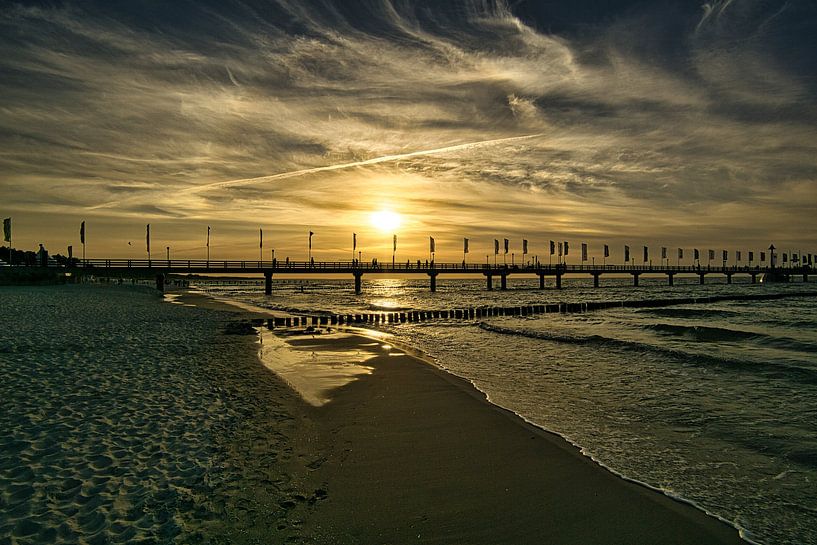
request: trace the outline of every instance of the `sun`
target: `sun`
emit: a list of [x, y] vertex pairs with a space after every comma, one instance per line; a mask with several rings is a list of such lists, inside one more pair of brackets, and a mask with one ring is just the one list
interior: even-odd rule
[[373, 212], [370, 217], [371, 225], [382, 232], [390, 232], [395, 230], [401, 226], [401, 216], [397, 213], [387, 210], [380, 210], [382, 211]]

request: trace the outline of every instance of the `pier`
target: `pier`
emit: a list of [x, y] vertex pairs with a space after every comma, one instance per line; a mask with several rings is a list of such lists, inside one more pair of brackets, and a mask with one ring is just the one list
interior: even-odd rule
[[668, 285], [673, 285], [676, 275], [697, 275], [701, 285], [707, 276], [722, 276], [730, 285], [734, 276], [748, 277], [756, 284], [762, 275], [772, 275], [787, 282], [792, 278], [801, 278], [805, 283], [814, 272], [810, 265], [786, 268], [766, 266], [630, 265], [570, 265], [564, 264], [504, 265], [421, 262], [399, 264], [362, 263], [354, 261], [334, 261], [316, 262], [312, 261], [190, 260], [77, 259], [60, 269], [73, 274], [121, 275], [126, 274], [138, 274], [144, 276], [155, 276], [157, 289], [163, 289], [166, 274], [260, 274], [265, 278], [265, 294], [272, 294], [272, 283], [275, 275], [295, 275], [305, 277], [316, 275], [348, 275], [353, 278], [355, 293], [361, 293], [363, 275], [417, 275], [429, 278], [429, 288], [433, 293], [437, 287], [437, 277], [441, 275], [483, 275], [487, 290], [507, 290], [507, 278], [512, 275], [528, 275], [538, 277], [539, 288], [545, 289], [545, 278], [552, 277], [558, 290], [562, 287], [563, 276], [591, 276], [595, 287], [600, 287], [604, 274], [631, 275], [634, 288], [639, 286], [639, 278], [646, 274], [666, 276]]

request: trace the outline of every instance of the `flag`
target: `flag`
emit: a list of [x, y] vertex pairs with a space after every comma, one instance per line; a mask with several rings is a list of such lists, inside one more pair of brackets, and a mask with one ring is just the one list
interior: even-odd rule
[[764, 251], [761, 251], [760, 254], [760, 260], [761, 262], [765, 262], [766, 260], [766, 255]]
[[469, 252], [469, 240], [468, 238], [464, 238], [463, 241], [464, 246], [462, 247], [464, 248], [463, 250], [464, 254], [468, 254]]
[[558, 255], [560, 258], [563, 254], [563, 242], [558, 242]]
[[150, 224], [147, 224], [146, 229], [146, 243], [147, 253], [150, 254]]
[[72, 245], [69, 245], [67, 248], [69, 261], [71, 258], [72, 260], [73, 254], [73, 249]]
[[259, 248], [263, 249], [263, 232], [262, 228], [259, 228]]
[[499, 243], [498, 239], [495, 239], [494, 242], [495, 255], [498, 255], [499, 251]]
[[397, 236], [395, 233], [393, 236], [393, 252], [397, 253], [396, 252], [397, 244]]
[[11, 217], [3, 219], [4, 237], [4, 242], [11, 242], [12, 237], [11, 224]]
[[209, 225], [207, 228], [207, 240], [206, 245], [209, 249], [210, 243], [210, 231], [211, 229]]
[[786, 252], [782, 253], [782, 262], [785, 263], [788, 261], [788, 257], [786, 253], [784, 253]]
[[356, 249], [356, 233], [353, 233], [353, 253]]
[[508, 239], [504, 239], [504, 252], [505, 254], [509, 253], [509, 241]]
[[528, 240], [524, 239], [523, 240], [523, 255], [528, 253]]
[[799, 262], [799, 255], [797, 254], [792, 254], [792, 257], [791, 261], [794, 262]]
[[309, 248], [311, 251], [312, 247], [312, 238], [315, 232], [309, 231]]
[[712, 250], [707, 251], [709, 252], [708, 255], [710, 260], [715, 259], [715, 252], [716, 251]]
[[429, 237], [430, 239], [430, 253], [435, 253], [435, 241], [433, 237]]
[[724, 262], [728, 260], [728, 252], [727, 250], [723, 250], [722, 252], [723, 260]]
[[604, 247], [604, 256], [605, 258], [609, 257], [609, 248], [607, 244], [605, 244]]
[[644, 245], [643, 250], [643, 260], [645, 263], [649, 261], [648, 247]]
[[754, 257], [754, 253], [753, 251], [749, 251], [748, 254], [748, 261], [751, 263], [753, 261]]
[[550, 255], [554, 255], [555, 253], [555, 242], [552, 240], [550, 240], [549, 243], [550, 251]]
[[740, 262], [742, 257], [742, 255], [741, 251], [736, 251], [736, 261]]
[[661, 250], [661, 258], [663, 259], [667, 259], [667, 249], [666, 247], [662, 247]]
[[624, 248], [624, 259], [625, 263], [629, 263], [630, 259], [630, 249], [628, 245], [625, 245]]
[[581, 247], [581, 261], [587, 261], [587, 244], [582, 242]]
[[80, 234], [80, 240], [82, 244], [85, 244], [85, 221], [81, 221]]
[[812, 254], [808, 254], [808, 264], [811, 265], [812, 265]]
[[682, 248], [678, 248], [678, 260], [683, 259], [684, 255], [683, 254], [683, 250]]
[[566, 257], [569, 253], [569, 245], [568, 241], [564, 241], [564, 254]]
[[700, 258], [700, 253], [698, 249], [694, 249], [694, 260], [699, 260]]

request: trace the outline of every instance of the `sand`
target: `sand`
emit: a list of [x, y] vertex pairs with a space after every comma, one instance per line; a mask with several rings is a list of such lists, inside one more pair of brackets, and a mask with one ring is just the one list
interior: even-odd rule
[[[264, 311], [242, 309], [183, 294], [170, 304], [151, 291], [117, 287], [66, 286], [49, 288], [0, 288], [6, 312], [0, 320], [0, 397], [2, 401], [0, 455], [0, 543], [452, 543], [741, 543], [735, 530], [689, 506], [617, 477], [583, 456], [568, 443], [491, 404], [469, 384], [393, 346], [389, 338], [363, 336], [354, 331], [319, 335], [284, 335], [271, 355], [278, 363], [266, 366], [257, 358], [264, 348], [256, 335], [225, 335], [236, 321], [264, 317]], [[282, 359], [281, 349], [294, 351]]]

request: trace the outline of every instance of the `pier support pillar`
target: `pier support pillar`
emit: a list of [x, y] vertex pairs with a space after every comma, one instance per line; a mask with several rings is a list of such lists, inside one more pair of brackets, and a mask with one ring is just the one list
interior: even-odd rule
[[556, 287], [557, 289], [561, 289], [561, 279], [562, 275], [559, 273], [557, 273], [556, 276]]
[[539, 274], [539, 289], [544, 289], [545, 287], [545, 283], [544, 274]]
[[164, 274], [157, 274], [156, 277], [156, 289], [161, 292], [165, 291], [164, 290], [164, 285], [165, 281]]
[[269, 272], [264, 272], [265, 282], [265, 289], [264, 291], [265, 295], [271, 295], [272, 289], [272, 273], [271, 271]]
[[700, 284], [703, 285], [704, 283], [705, 273], [699, 273]]
[[667, 273], [668, 279], [668, 284], [669, 286], [673, 286], [674, 284], [674, 273]]
[[631, 273], [633, 277], [633, 285], [634, 287], [638, 287], [639, 285], [639, 279], [640, 273]]
[[488, 291], [492, 291], [493, 289], [493, 282], [492, 275], [490, 274], [486, 274], [486, 281], [487, 285], [486, 287]]
[[803, 283], [807, 283], [808, 281], [808, 273], [803, 273]]
[[594, 288], [598, 288], [599, 286], [600, 273], [593, 273], [593, 282]]
[[756, 284], [757, 282], [757, 274], [753, 274], [755, 273], [751, 274], [751, 282], [752, 284]]
[[732, 284], [732, 274], [728, 274], [728, 273], [726, 274], [727, 280], [727, 284]]
[[500, 286], [501, 290], [506, 290], [507, 288], [507, 274], [501, 274], [501, 281]]
[[436, 292], [436, 278], [438, 274], [439, 273], [428, 273], [428, 274], [430, 278], [430, 291], [432, 292]]
[[354, 277], [355, 287], [355, 294], [360, 294], [362, 290], [361, 291], [361, 286], [362, 282], [361, 281], [363, 273], [361, 272], [355, 272], [354, 274], [353, 272]]

